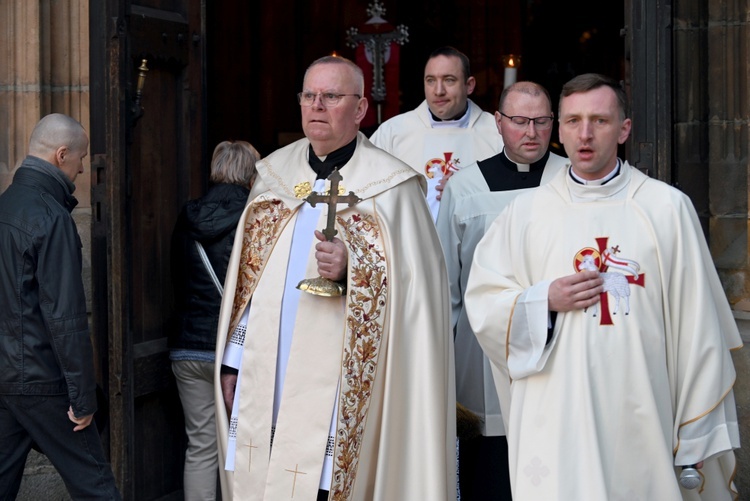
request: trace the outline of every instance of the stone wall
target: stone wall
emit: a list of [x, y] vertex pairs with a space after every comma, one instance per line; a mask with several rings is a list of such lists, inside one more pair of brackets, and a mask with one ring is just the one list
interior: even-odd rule
[[[742, 439], [750, 440], [750, 334], [750, 280], [748, 254], [748, 180], [750, 132], [748, 126], [750, 115], [750, 66], [749, 62], [750, 50], [750, 2], [746, 0], [674, 0], [673, 8], [674, 153], [676, 176], [679, 185], [692, 199], [708, 233], [711, 253], [737, 320], [745, 347], [733, 353], [737, 375], [735, 390]], [[738, 465], [737, 484], [746, 497], [750, 491], [750, 451], [747, 447], [737, 452]]]

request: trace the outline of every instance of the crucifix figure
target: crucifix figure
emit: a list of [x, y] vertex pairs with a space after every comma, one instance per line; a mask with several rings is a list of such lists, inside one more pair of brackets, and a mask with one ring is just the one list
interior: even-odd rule
[[360, 33], [358, 28], [352, 27], [347, 31], [347, 45], [355, 50], [359, 44], [364, 45], [367, 56], [373, 67], [372, 97], [377, 107], [377, 124], [382, 122], [381, 109], [386, 97], [385, 73], [385, 66], [390, 56], [391, 43], [402, 45], [408, 42], [408, 28], [404, 25], [400, 25], [395, 28], [383, 18], [386, 10], [380, 0], [375, 0], [368, 6], [367, 13], [371, 17], [365, 25], [366, 32]]
[[[313, 207], [318, 203], [324, 203], [328, 205], [327, 223], [325, 228], [322, 232], [325, 236], [327, 241], [332, 241], [337, 232], [335, 228], [335, 219], [337, 208], [337, 204], [346, 203], [351, 207], [362, 200], [351, 191], [346, 195], [339, 195], [339, 183], [343, 179], [337, 168], [327, 178], [330, 182], [330, 187], [328, 195], [320, 194], [316, 192], [312, 192], [305, 200]], [[345, 286], [322, 277], [318, 277], [313, 279], [304, 279], [297, 286], [297, 288], [306, 292], [317, 295], [329, 297], [335, 297], [343, 295], [345, 291]]]

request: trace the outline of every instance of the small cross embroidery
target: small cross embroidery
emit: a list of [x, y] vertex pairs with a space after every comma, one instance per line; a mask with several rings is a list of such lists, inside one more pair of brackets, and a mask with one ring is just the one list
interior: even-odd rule
[[244, 446], [248, 448], [248, 471], [250, 471], [252, 455], [252, 449], [257, 448], [259, 448], [257, 446], [253, 446], [252, 443], [252, 439], [249, 444], [244, 444]]
[[296, 486], [296, 479], [298, 474], [304, 475], [307, 473], [299, 471], [298, 470], [298, 464], [295, 464], [295, 468], [294, 470], [286, 469], [284, 470], [286, 471], [294, 474], [293, 484], [292, 488], [291, 499], [293, 499]]

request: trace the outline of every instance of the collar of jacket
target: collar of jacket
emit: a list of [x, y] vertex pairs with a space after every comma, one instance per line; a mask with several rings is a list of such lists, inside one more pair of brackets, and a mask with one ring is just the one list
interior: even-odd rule
[[24, 160], [14, 176], [13, 182], [21, 184], [47, 192], [51, 195], [70, 212], [77, 206], [78, 201], [72, 194], [75, 188], [75, 186], [60, 170], [53, 165], [37, 157], [31, 156], [27, 156]]

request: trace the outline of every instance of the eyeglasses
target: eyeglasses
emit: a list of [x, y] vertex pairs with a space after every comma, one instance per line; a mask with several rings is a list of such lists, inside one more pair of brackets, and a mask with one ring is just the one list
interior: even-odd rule
[[323, 93], [301, 92], [297, 94], [299, 105], [309, 107], [314, 104], [316, 97], [320, 96], [321, 103], [326, 107], [335, 107], [341, 100], [344, 96], [356, 96], [358, 99], [362, 97], [357, 94], [351, 94]]
[[501, 112], [500, 113], [502, 116], [509, 119], [511, 123], [520, 128], [526, 128], [531, 121], [533, 121], [536, 128], [542, 130], [548, 129], [552, 126], [554, 118], [553, 116], [549, 116], [539, 117], [532, 118], [523, 116], [509, 116]]

